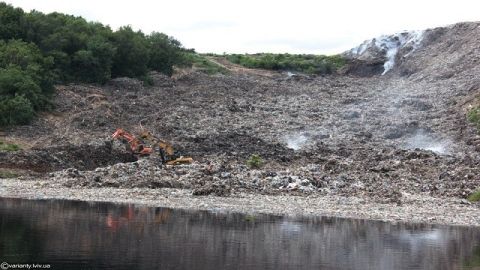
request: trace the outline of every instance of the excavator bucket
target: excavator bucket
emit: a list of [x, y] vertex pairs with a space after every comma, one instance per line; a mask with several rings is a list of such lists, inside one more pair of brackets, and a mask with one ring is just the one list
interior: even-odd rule
[[189, 164], [193, 162], [193, 159], [190, 157], [180, 157], [173, 160], [168, 161], [164, 164], [169, 165], [176, 165], [185, 164]]

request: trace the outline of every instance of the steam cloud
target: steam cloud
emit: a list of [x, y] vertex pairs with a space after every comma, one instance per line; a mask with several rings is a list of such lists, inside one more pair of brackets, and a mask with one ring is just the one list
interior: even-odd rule
[[294, 150], [298, 150], [300, 149], [307, 144], [308, 138], [303, 134], [297, 134], [295, 135], [287, 136], [286, 139], [287, 147], [292, 149]]
[[436, 139], [422, 131], [418, 131], [416, 134], [408, 139], [406, 147], [408, 149], [415, 149], [417, 148], [431, 151], [441, 155], [450, 153], [452, 141], [448, 140], [442, 140]]
[[350, 53], [354, 55], [359, 56], [363, 55], [368, 50], [381, 51], [385, 53], [386, 61], [384, 64], [384, 71], [382, 75], [386, 74], [389, 71], [394, 67], [397, 54], [400, 49], [408, 47], [409, 52], [402, 56], [406, 57], [416, 50], [419, 46], [423, 38], [424, 31], [412, 31], [408, 32], [403, 32], [388, 36], [386, 34], [371, 40], [367, 40], [357, 47], [352, 49]]

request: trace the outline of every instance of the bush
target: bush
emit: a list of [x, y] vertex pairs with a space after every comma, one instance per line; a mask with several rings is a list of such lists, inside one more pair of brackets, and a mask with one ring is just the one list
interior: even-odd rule
[[250, 157], [247, 161], [247, 165], [251, 168], [259, 168], [263, 165], [263, 161], [261, 157], [259, 155], [255, 154], [254, 154], [250, 156]]
[[117, 51], [113, 61], [112, 74], [115, 77], [140, 77], [146, 75], [148, 70], [147, 66], [149, 58], [148, 43], [144, 34], [140, 31], [134, 32], [131, 27], [128, 26], [122, 27], [113, 35], [114, 43]]
[[19, 176], [19, 174], [15, 173], [10, 171], [0, 170], [0, 178], [6, 179], [11, 178], [15, 178]]
[[469, 200], [467, 201], [474, 202], [480, 201], [480, 191], [477, 191], [473, 193], [467, 198]]
[[0, 69], [7, 69], [14, 68], [21, 71], [29, 76], [41, 89], [42, 95], [48, 95], [54, 92], [53, 84], [54, 78], [52, 71], [53, 63], [53, 57], [44, 57], [39, 49], [35, 44], [24, 42], [20, 40], [9, 40], [8, 42], [0, 41]]
[[20, 146], [19, 146], [15, 144], [3, 143], [5, 142], [0, 141], [0, 151], [17, 151], [21, 149]]
[[75, 80], [85, 82], [91, 82], [106, 83], [111, 77], [111, 71], [113, 63], [113, 58], [117, 49], [113, 45], [106, 41], [106, 39], [100, 36], [96, 36], [87, 43], [87, 48], [78, 51], [74, 53], [72, 61], [72, 67]]
[[36, 45], [17, 40], [11, 40], [7, 42], [0, 41], [0, 126], [20, 124], [28, 124], [35, 115], [35, 111], [48, 109], [51, 107], [49, 100], [54, 88], [53, 87], [51, 76], [49, 69], [52, 63], [52, 59], [44, 57]]
[[6, 69], [0, 69], [0, 101], [16, 97], [21, 96], [29, 101], [35, 110], [38, 110], [44, 108], [46, 102], [45, 96], [42, 92], [42, 90], [38, 84], [32, 76], [28, 72], [20, 70], [15, 67], [10, 67]]
[[306, 55], [284, 54], [274, 54], [267, 53], [263, 54], [244, 55], [236, 54], [226, 55], [227, 60], [240, 65], [250, 68], [258, 68], [272, 70], [294, 71], [312, 74], [331, 74], [346, 64], [346, 59], [339, 55], [328, 56], [322, 55]]
[[165, 74], [169, 76], [173, 74], [173, 66], [181, 64], [184, 60], [183, 50], [179, 41], [162, 33], [154, 32], [147, 37], [148, 44], [149, 54], [148, 68]]
[[0, 126], [14, 125], [21, 124], [28, 124], [33, 118], [35, 114], [33, 107], [29, 100], [22, 96], [16, 96], [12, 98], [7, 98], [3, 100], [0, 100]]
[[143, 82], [144, 86], [152, 86], [154, 85], [154, 81], [152, 77], [148, 75], [146, 75], [139, 78], [142, 82]]
[[467, 118], [470, 122], [474, 123], [477, 127], [478, 128], [480, 129], [480, 107], [478, 107], [470, 110], [467, 114]]

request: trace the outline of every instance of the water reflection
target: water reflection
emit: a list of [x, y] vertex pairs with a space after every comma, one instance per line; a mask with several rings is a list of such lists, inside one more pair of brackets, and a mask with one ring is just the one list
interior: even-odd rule
[[417, 224], [399, 224], [332, 218], [291, 218], [262, 215], [258, 216], [205, 212], [191, 212], [141, 206], [63, 201], [33, 201], [14, 199], [0, 199], [0, 260], [12, 263], [50, 263], [53, 269], [480, 269], [480, 232], [477, 228], [445, 227]]

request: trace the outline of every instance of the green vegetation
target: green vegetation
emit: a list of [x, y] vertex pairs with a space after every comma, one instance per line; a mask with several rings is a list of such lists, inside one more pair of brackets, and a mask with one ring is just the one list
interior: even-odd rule
[[480, 201], [480, 190], [478, 191], [476, 191], [470, 195], [467, 199], [469, 200], [467, 201], [474, 202]]
[[19, 124], [27, 124], [33, 117], [36, 110], [44, 110], [50, 108], [49, 98], [53, 92], [52, 74], [50, 70], [54, 60], [50, 57], [44, 57], [38, 48], [34, 44], [16, 40], [12, 40], [6, 41], [0, 40], [0, 126]]
[[143, 76], [139, 78], [144, 84], [144, 85], [148, 86], [152, 86], [154, 85], [154, 81], [152, 77], [150, 75], [146, 75], [144, 76]]
[[0, 151], [17, 151], [21, 149], [21, 147], [15, 144], [5, 143], [1, 141], [0, 142]]
[[3, 178], [5, 179], [10, 178], [15, 178], [19, 176], [18, 174], [13, 172], [4, 170], [0, 170], [0, 179]]
[[278, 70], [304, 72], [310, 74], [331, 74], [346, 64], [346, 60], [340, 55], [327, 56], [323, 55], [307, 55], [285, 54], [274, 54], [266, 53], [264, 54], [254, 54], [248, 55], [234, 54], [226, 55], [226, 58], [233, 63], [239, 64], [249, 68], [258, 68], [272, 70]]
[[127, 27], [123, 27], [113, 34], [113, 40], [116, 47], [116, 53], [113, 59], [112, 74], [115, 77], [139, 77], [145, 75], [149, 69], [147, 68], [149, 57], [148, 42], [144, 34], [140, 31], [136, 32], [132, 30], [128, 25]]
[[224, 74], [228, 74], [229, 72], [227, 69], [211, 61], [206, 57], [192, 52], [187, 52], [189, 53], [185, 53], [185, 60], [187, 64], [187, 65], [191, 65], [198, 70], [207, 74], [215, 74], [219, 73]]
[[[480, 107], [476, 107], [467, 112], [467, 117], [468, 121], [469, 121], [476, 125], [478, 130], [480, 131]], [[467, 200], [471, 202], [475, 202], [480, 201], [480, 190], [478, 190], [469, 195], [467, 199]]]
[[181, 43], [173, 38], [162, 33], [154, 32], [147, 37], [148, 43], [149, 55], [148, 68], [151, 70], [155, 70], [163, 73], [169, 76], [173, 74], [173, 66], [191, 66], [192, 62], [188, 59], [187, 54], [196, 54], [191, 50], [187, 50], [181, 49], [182, 47]]
[[94, 22], [87, 22], [84, 18], [58, 13], [44, 14], [38, 11], [26, 12], [0, 1], [0, 126], [30, 123], [37, 111], [47, 110], [51, 108], [49, 101], [54, 90], [53, 85], [57, 83], [81, 82], [88, 83], [104, 83], [113, 77], [125, 76], [138, 78], [148, 83], [151, 79], [147, 77], [148, 72], [153, 70], [169, 75], [173, 74], [173, 65], [193, 65], [187, 56], [187, 52], [194, 54], [194, 52], [185, 50], [177, 40], [164, 34], [155, 32], [147, 35], [128, 26], [113, 31], [107, 26]]
[[250, 156], [250, 157], [247, 161], [247, 165], [251, 168], [259, 168], [263, 165], [263, 161], [261, 157], [259, 155], [255, 154], [254, 154]]
[[480, 128], [480, 107], [478, 107], [471, 109], [467, 114], [467, 118], [468, 120], [476, 125], [479, 130]]

